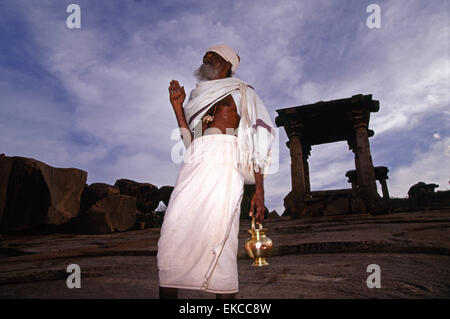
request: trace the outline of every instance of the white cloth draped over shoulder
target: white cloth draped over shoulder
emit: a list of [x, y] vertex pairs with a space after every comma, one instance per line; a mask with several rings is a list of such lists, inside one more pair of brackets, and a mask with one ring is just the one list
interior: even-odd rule
[[191, 92], [188, 102], [184, 105], [184, 113], [190, 129], [197, 137], [202, 133], [194, 131], [203, 116], [215, 103], [228, 95], [232, 92], [237, 91], [241, 92], [241, 102], [236, 104], [238, 108], [238, 112], [241, 116], [237, 134], [239, 148], [241, 151], [239, 157], [239, 163], [253, 163], [257, 165], [257, 170], [262, 167], [262, 173], [267, 173], [270, 165], [272, 152], [271, 147], [272, 142], [275, 137], [275, 129], [271, 119], [263, 103], [252, 87], [235, 77], [201, 82]]

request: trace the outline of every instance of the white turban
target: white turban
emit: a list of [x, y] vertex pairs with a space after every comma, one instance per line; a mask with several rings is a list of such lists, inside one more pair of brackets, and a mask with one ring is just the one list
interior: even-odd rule
[[230, 47], [226, 45], [222, 44], [220, 44], [212, 47], [207, 50], [207, 52], [214, 52], [218, 54], [228, 62], [232, 63], [232, 67], [231, 69], [233, 74], [235, 73], [239, 65], [239, 60], [238, 56], [234, 50]]

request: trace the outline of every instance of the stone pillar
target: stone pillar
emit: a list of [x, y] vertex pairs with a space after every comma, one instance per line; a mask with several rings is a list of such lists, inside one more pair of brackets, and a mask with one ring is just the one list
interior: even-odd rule
[[387, 199], [386, 200], [390, 199], [390, 197], [386, 181], [385, 179], [380, 179], [380, 183], [382, 187], [383, 199]]
[[307, 144], [305, 145], [303, 141], [303, 150], [302, 154], [303, 158], [304, 176], [305, 184], [305, 193], [308, 194], [311, 192], [310, 179], [309, 166], [308, 159], [310, 155], [311, 147], [311, 146]]
[[386, 181], [388, 178], [388, 173], [389, 169], [387, 167], [383, 166], [377, 166], [379, 167], [375, 167], [375, 178], [380, 181], [380, 184], [382, 188], [383, 198], [383, 199], [388, 200], [390, 199], [389, 193]]
[[379, 196], [377, 192], [376, 182], [374, 168], [370, 151], [367, 124], [361, 121], [354, 124], [355, 140], [355, 163], [357, 175], [357, 182], [358, 188], [368, 208], [370, 213], [378, 213], [380, 208]]
[[291, 160], [291, 184], [292, 182], [291, 203], [289, 208], [291, 215], [292, 219], [299, 218], [302, 214], [304, 206], [304, 199], [307, 192], [309, 183], [308, 168], [305, 168], [305, 164], [302, 144], [301, 137], [299, 133], [295, 133], [290, 136], [289, 145]]

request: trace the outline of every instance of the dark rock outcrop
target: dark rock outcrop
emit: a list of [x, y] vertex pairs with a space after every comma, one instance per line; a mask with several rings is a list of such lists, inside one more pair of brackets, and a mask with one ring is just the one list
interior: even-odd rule
[[291, 207], [294, 207], [295, 205], [295, 199], [291, 190], [284, 198], [283, 200], [283, 204], [285, 208], [284, 212], [283, 212], [282, 216], [291, 216]]
[[50, 225], [60, 225], [78, 215], [81, 195], [85, 186], [87, 178], [87, 172], [73, 168], [55, 168], [35, 159], [20, 157], [8, 157], [2, 154], [0, 160], [0, 231], [6, 233], [31, 230], [41, 226]]
[[158, 188], [150, 183], [141, 183], [126, 179], [120, 179], [115, 182], [114, 187], [117, 187], [122, 195], [126, 195], [135, 197], [136, 201], [137, 209], [145, 213], [148, 213], [156, 209], [160, 201], [159, 196]]
[[136, 222], [136, 198], [130, 196], [118, 194], [113, 194], [100, 200], [94, 204], [86, 211], [82, 213], [76, 218], [66, 224], [62, 229], [63, 231], [68, 232], [94, 234], [111, 233], [117, 231], [125, 231], [134, 227]]
[[278, 214], [276, 210], [271, 211], [268, 215], [267, 218], [267, 219], [274, 220], [282, 219], [281, 218], [279, 214]]
[[[159, 196], [159, 200], [163, 202], [167, 207], [170, 199], [170, 197], [174, 188], [173, 186], [163, 186], [158, 189]], [[159, 205], [159, 202], [158, 203]]]
[[393, 198], [389, 201], [394, 212], [409, 211], [416, 211], [421, 210], [425, 208], [442, 208], [450, 206], [450, 191], [435, 191], [439, 186], [438, 184], [430, 183], [428, 184], [424, 182], [418, 182], [410, 187], [408, 191], [408, 198]]
[[0, 154], [0, 222], [1, 222], [5, 207], [7, 198], [7, 193], [9, 178], [10, 173], [12, 164], [14, 160], [12, 157], [6, 157], [5, 154]]
[[409, 188], [408, 193], [408, 195], [409, 199], [413, 200], [417, 205], [421, 207], [426, 205], [432, 202], [436, 201], [436, 196], [435, 189], [439, 187], [439, 185], [433, 183], [427, 184], [423, 182], [419, 182]]
[[120, 194], [119, 189], [113, 186], [103, 183], [94, 183], [86, 186], [82, 194], [80, 206], [80, 211], [81, 213], [86, 211], [93, 205], [97, 202], [104, 198], [106, 198], [113, 195]]
[[164, 219], [164, 212], [157, 212], [143, 213], [139, 211], [138, 210], [136, 217], [136, 222], [134, 228], [135, 229], [156, 228], [161, 227], [162, 224]]

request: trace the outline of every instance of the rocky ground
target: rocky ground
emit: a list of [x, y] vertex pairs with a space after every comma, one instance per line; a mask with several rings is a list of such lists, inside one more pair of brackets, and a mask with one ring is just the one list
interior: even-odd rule
[[[239, 269], [240, 291], [237, 298], [450, 298], [450, 209], [373, 216], [369, 215], [326, 216], [292, 221], [287, 218], [265, 220], [264, 226], [269, 229], [268, 236], [273, 240], [275, 247], [274, 255], [269, 259], [270, 267], [253, 268], [242, 247], [248, 237], [247, 230], [250, 226], [248, 221], [242, 221], [240, 234]], [[158, 290], [156, 252], [159, 229], [151, 228], [103, 235], [75, 235], [63, 234], [24, 236], [0, 236], [0, 298], [158, 298]], [[68, 289], [66, 285], [66, 269], [69, 264], [78, 264], [81, 268], [81, 288]], [[381, 288], [368, 289], [366, 282], [368, 275], [367, 266], [371, 264], [378, 264], [381, 270]], [[214, 295], [198, 291], [180, 290], [180, 298], [214, 298]]]

